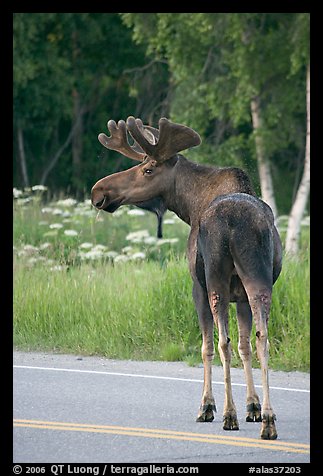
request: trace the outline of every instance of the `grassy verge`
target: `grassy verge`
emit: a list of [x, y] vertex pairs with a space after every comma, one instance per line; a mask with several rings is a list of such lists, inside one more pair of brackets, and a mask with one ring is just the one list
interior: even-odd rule
[[[30, 268], [25, 266], [21, 260], [16, 260], [14, 266], [14, 344], [21, 349], [37, 349], [86, 354], [96, 354], [123, 359], [185, 360], [192, 364], [200, 361], [201, 338], [196, 314], [191, 296], [191, 283], [185, 258], [173, 257], [162, 265], [155, 261], [98, 264], [94, 267], [87, 264], [50, 273], [41, 263]], [[309, 367], [309, 294], [308, 290], [309, 274], [308, 260], [304, 258], [301, 262], [285, 260], [283, 272], [275, 286], [269, 328], [270, 344], [270, 368], [307, 371]], [[233, 366], [241, 365], [237, 349], [238, 338], [234, 304], [230, 306], [230, 335], [233, 348]], [[252, 345], [255, 350], [255, 336], [253, 331]], [[258, 365], [254, 350], [254, 366]], [[215, 363], [220, 363], [216, 356]]]
[[[164, 222], [164, 240], [156, 239], [156, 218], [147, 212], [129, 207], [122, 207], [113, 215], [103, 213], [98, 215], [87, 199], [82, 202], [62, 197], [50, 198], [38, 185], [29, 190], [14, 190], [14, 343], [18, 348], [101, 355], [123, 359], [185, 360], [191, 364], [200, 362], [201, 335], [191, 293], [191, 281], [186, 260], [184, 256], [189, 227], [168, 211]], [[307, 371], [309, 366], [309, 217], [305, 217], [302, 231], [301, 252], [295, 261], [285, 260], [282, 273], [274, 288], [272, 308], [269, 326], [271, 368], [290, 370], [296, 369]], [[233, 366], [241, 365], [237, 349], [238, 336], [235, 315], [235, 305], [230, 306], [230, 335], [233, 348]], [[287, 217], [280, 217], [279, 225], [284, 238]], [[255, 350], [255, 336], [253, 331], [252, 343]], [[254, 366], [258, 365], [254, 350]], [[214, 362], [220, 363], [218, 356]]]

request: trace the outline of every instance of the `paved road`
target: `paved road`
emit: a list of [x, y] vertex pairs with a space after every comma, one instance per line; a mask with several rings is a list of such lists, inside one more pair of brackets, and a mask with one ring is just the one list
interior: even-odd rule
[[[222, 430], [221, 420], [224, 392], [222, 381], [222, 368], [214, 367], [214, 391], [218, 409], [215, 420], [211, 423], [196, 423], [195, 419], [201, 398], [203, 369], [179, 363], [118, 361], [93, 357], [14, 352], [14, 462], [37, 463], [103, 463], [107, 462], [124, 463], [198, 463], [235, 462], [258, 463], [309, 463], [309, 375], [298, 372], [271, 372], [270, 379], [272, 401], [277, 417], [277, 427], [279, 438], [275, 441], [264, 441], [259, 438], [260, 423], [248, 423], [244, 422], [245, 404], [245, 389], [242, 369], [232, 370], [234, 396], [240, 424], [240, 432], [227, 432]], [[255, 383], [260, 386], [260, 371], [255, 370]]]

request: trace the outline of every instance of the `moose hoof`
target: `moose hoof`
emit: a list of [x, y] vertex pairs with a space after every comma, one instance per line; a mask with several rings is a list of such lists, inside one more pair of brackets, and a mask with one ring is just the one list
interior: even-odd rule
[[199, 411], [196, 421], [197, 422], [212, 422], [214, 419], [214, 412], [216, 412], [216, 408], [215, 404], [204, 404], [206, 405], [201, 405]]
[[237, 418], [237, 415], [234, 413], [225, 413], [223, 416], [223, 429], [225, 430], [229, 430], [234, 431], [239, 430], [239, 426]]
[[246, 422], [260, 422], [262, 421], [261, 412], [261, 405], [258, 403], [251, 403], [246, 406]]
[[273, 413], [272, 415], [263, 415], [262, 418], [262, 426], [260, 435], [262, 439], [273, 440], [277, 438], [277, 433], [275, 423], [276, 417]]

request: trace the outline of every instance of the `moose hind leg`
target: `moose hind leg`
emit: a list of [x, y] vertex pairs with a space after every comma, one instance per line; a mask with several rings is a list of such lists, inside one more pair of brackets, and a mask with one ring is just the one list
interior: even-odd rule
[[231, 363], [231, 346], [230, 339], [228, 336], [228, 312], [229, 300], [226, 293], [219, 294], [213, 290], [210, 294], [210, 305], [213, 317], [218, 327], [218, 334], [219, 338], [218, 343], [218, 348], [224, 372], [225, 396], [223, 415], [223, 430], [239, 430], [239, 424], [238, 424], [236, 408], [233, 400], [232, 391], [230, 367]]
[[252, 325], [252, 315], [249, 303], [247, 302], [237, 302], [236, 306], [237, 308], [237, 315], [239, 334], [239, 340], [238, 349], [240, 357], [243, 363], [247, 387], [246, 408], [246, 421], [251, 422], [255, 421], [260, 423], [261, 419], [261, 407], [258, 395], [255, 390], [252, 372], [252, 350], [250, 340]]
[[212, 364], [214, 356], [214, 327], [213, 318], [209, 306], [207, 294], [200, 284], [196, 281], [193, 286], [193, 296], [198, 314], [200, 326], [202, 334], [202, 349], [201, 349], [204, 371], [204, 382], [201, 403], [196, 421], [199, 422], [212, 422], [214, 418], [214, 412], [216, 412], [216, 406], [212, 390]]
[[268, 359], [269, 346], [267, 325], [271, 301], [271, 289], [261, 289], [248, 295], [251, 308], [254, 317], [256, 328], [256, 343], [257, 355], [260, 362], [261, 368], [263, 392], [262, 417], [262, 426], [260, 435], [262, 439], [277, 439], [277, 433], [275, 423], [276, 417], [271, 406], [269, 395]]
[[202, 398], [201, 403], [196, 421], [199, 422], [209, 422], [213, 421], [214, 417], [214, 412], [216, 412], [216, 407], [215, 402], [212, 391], [212, 364], [214, 356], [214, 348], [213, 325], [213, 321], [203, 328], [202, 333], [202, 337], [203, 341], [202, 346], [202, 356], [204, 371], [204, 381]]

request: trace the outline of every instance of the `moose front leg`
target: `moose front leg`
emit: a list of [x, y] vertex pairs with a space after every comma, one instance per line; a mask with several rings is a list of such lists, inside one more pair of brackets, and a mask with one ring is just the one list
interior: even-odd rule
[[197, 280], [193, 286], [193, 296], [198, 314], [200, 326], [202, 334], [202, 351], [201, 351], [204, 369], [204, 380], [202, 398], [196, 422], [209, 422], [213, 421], [216, 408], [212, 390], [212, 364], [214, 356], [214, 334], [213, 327], [214, 327], [212, 314], [209, 306], [207, 294]]

